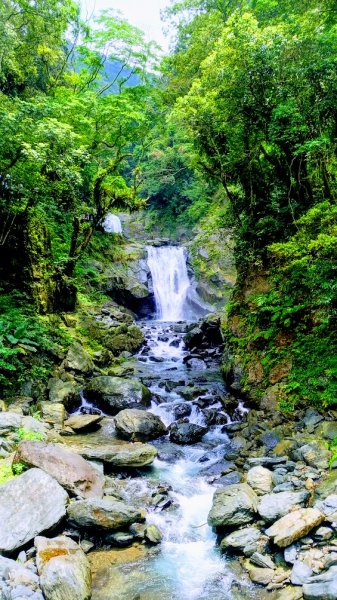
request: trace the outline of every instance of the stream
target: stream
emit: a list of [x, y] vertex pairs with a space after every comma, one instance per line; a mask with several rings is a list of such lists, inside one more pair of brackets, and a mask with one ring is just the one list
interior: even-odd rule
[[[220, 371], [221, 349], [206, 349], [199, 355], [191, 355], [185, 350], [183, 338], [191, 322], [198, 320], [203, 311], [202, 303], [199, 308], [190, 289], [184, 248], [179, 247], [148, 248], [148, 263], [151, 270], [157, 310], [156, 319], [140, 322], [146, 342], [136, 358], [136, 375], [149, 387], [153, 395], [151, 410], [168, 426], [181, 417], [187, 417], [189, 422], [204, 427], [207, 432], [200, 441], [191, 445], [173, 444], [166, 436], [152, 442], [158, 449], [158, 457], [151, 468], [133, 479], [135, 485], [147, 485], [148, 480], [170, 485], [171, 506], [148, 513], [147, 522], [157, 525], [163, 535], [162, 543], [146, 556], [118, 566], [121, 582], [116, 591], [112, 584], [108, 595], [93, 595], [93, 599], [126, 600], [218, 600], [228, 598], [243, 598], [252, 596], [252, 589], [235, 569], [235, 563], [227, 561], [216, 548], [216, 535], [206, 523], [216, 485], [212, 481], [227, 467], [223, 457], [225, 448], [230, 448], [230, 441], [223, 426], [234, 421], [224, 411], [221, 399], [227, 394]], [[233, 418], [240, 420], [246, 411], [240, 402]], [[226, 476], [230, 482], [231, 472], [230, 467]]]

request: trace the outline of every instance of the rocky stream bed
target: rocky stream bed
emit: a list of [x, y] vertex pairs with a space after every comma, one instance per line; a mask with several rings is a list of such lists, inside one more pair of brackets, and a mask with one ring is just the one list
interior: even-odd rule
[[32, 417], [31, 398], [13, 398], [9, 406], [2, 402], [0, 416], [0, 449], [2, 469], [7, 466], [10, 478], [0, 486], [0, 600], [88, 600], [203, 600], [207, 599], [334, 600], [337, 596], [337, 473], [330, 464], [329, 442], [337, 436], [337, 415], [331, 412], [324, 415], [310, 409], [287, 416], [279, 412], [261, 411], [245, 403], [225, 387], [220, 368], [223, 348], [219, 318], [212, 314], [196, 323], [148, 320], [134, 325], [130, 316], [109, 303], [95, 317], [109, 343], [128, 345], [136, 354], [125, 352], [121, 366], [104, 375], [101, 368], [110, 358], [99, 354], [94, 363], [79, 343], [73, 345], [49, 384], [49, 399], [40, 403], [41, 418]]

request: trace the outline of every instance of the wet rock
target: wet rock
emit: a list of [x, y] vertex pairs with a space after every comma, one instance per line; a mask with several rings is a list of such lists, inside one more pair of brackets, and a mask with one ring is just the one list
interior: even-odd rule
[[337, 596], [337, 566], [332, 566], [328, 571], [319, 575], [311, 577], [303, 586], [303, 596], [305, 600], [336, 600]]
[[126, 409], [119, 412], [115, 419], [115, 426], [119, 435], [128, 439], [142, 441], [155, 439], [167, 433], [167, 428], [161, 420], [160, 417], [150, 412], [134, 409]]
[[121, 547], [126, 547], [133, 543], [134, 539], [134, 537], [131, 533], [125, 532], [115, 532], [117, 533], [109, 534], [105, 539], [105, 543], [118, 546]]
[[102, 421], [103, 417], [102, 415], [80, 414], [82, 415], [76, 415], [72, 416], [65, 421], [65, 426], [71, 428], [75, 431], [80, 431], [82, 432], [90, 430], [94, 428]]
[[174, 415], [176, 419], [181, 419], [179, 418], [187, 417], [191, 414], [192, 410], [192, 405], [189, 403], [183, 403], [176, 405], [174, 408]]
[[210, 512], [208, 516], [208, 521], [211, 526], [216, 527], [222, 527], [238, 525], [249, 523], [253, 521], [257, 508], [257, 497], [254, 491], [246, 484], [239, 484], [237, 485], [228, 486], [225, 488], [216, 490], [213, 499], [213, 504]]
[[90, 447], [89, 445], [85, 447], [80, 448], [79, 451], [82, 456], [90, 460], [97, 460], [105, 462], [112, 466], [120, 468], [127, 468], [144, 467], [152, 464], [157, 455], [157, 451], [155, 447], [149, 444], [144, 444], [139, 442], [131, 443], [121, 443], [119, 444], [114, 441], [113, 443], [109, 444], [108, 443]]
[[59, 445], [37, 441], [32, 441], [26, 440], [21, 442], [13, 460], [13, 464], [20, 463], [30, 467], [36, 467], [41, 469], [50, 475], [69, 492], [78, 496], [86, 498], [103, 495], [104, 479], [90, 463], [76, 453]]
[[242, 478], [241, 474], [237, 471], [233, 471], [229, 473], [220, 477], [217, 481], [217, 483], [221, 484], [223, 486], [233, 485], [236, 484], [241, 483], [242, 479]]
[[142, 511], [134, 507], [110, 497], [105, 497], [102, 499], [93, 499], [77, 501], [70, 504], [67, 510], [69, 522], [74, 525], [85, 528], [117, 529], [121, 529], [139, 521], [144, 520], [144, 515]]
[[302, 585], [307, 582], [313, 573], [312, 569], [305, 563], [299, 560], [296, 560], [293, 565], [293, 568], [291, 574], [291, 583], [294, 585]]
[[290, 492], [286, 491], [275, 494], [270, 494], [263, 496], [258, 505], [258, 512], [263, 519], [267, 521], [273, 521], [285, 515], [296, 506], [305, 503], [309, 496], [309, 492], [305, 490], [300, 492]]
[[64, 489], [55, 480], [42, 470], [33, 468], [5, 484], [0, 486], [0, 552], [9, 553], [24, 546], [37, 535], [57, 525], [65, 515], [68, 496]]
[[85, 390], [85, 394], [88, 400], [92, 401], [105, 412], [112, 415], [116, 415], [121, 410], [129, 408], [135, 408], [140, 405], [148, 406], [151, 398], [151, 393], [141, 382], [135, 379], [126, 379], [118, 377], [102, 376], [92, 378]]
[[247, 481], [248, 485], [253, 488], [258, 495], [262, 495], [271, 492], [273, 486], [272, 475], [271, 471], [261, 466], [257, 466], [250, 469], [247, 474]]
[[180, 423], [176, 422], [171, 425], [170, 430], [170, 440], [175, 443], [180, 444], [193, 444], [201, 440], [202, 436], [207, 432], [207, 428], [191, 423], [186, 423], [184, 422]]
[[145, 530], [145, 537], [150, 543], [155, 544], [159, 544], [162, 540], [163, 536], [162, 534], [156, 525], [148, 525]]
[[281, 547], [285, 547], [306, 535], [315, 527], [321, 524], [324, 520], [324, 515], [318, 510], [314, 508], [302, 508], [302, 509], [294, 511], [275, 522], [266, 532], [269, 537], [274, 538], [274, 543]]
[[63, 364], [64, 368], [70, 370], [86, 374], [91, 373], [93, 369], [93, 362], [90, 356], [84, 349], [80, 343], [74, 342], [69, 348], [65, 359]]
[[91, 577], [90, 566], [86, 556], [80, 546], [71, 539], [65, 536], [61, 536], [50, 539], [39, 536], [35, 538], [35, 545], [37, 553], [36, 558], [37, 566], [40, 577], [40, 583], [46, 600], [89, 600], [91, 597]]

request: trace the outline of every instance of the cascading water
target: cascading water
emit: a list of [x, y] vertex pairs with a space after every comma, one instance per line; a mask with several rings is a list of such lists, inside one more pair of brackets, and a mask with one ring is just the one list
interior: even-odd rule
[[116, 215], [109, 213], [106, 217], [102, 225], [105, 232], [118, 234], [122, 233], [122, 226], [120, 218]]
[[150, 269], [152, 278], [157, 311], [157, 319], [163, 321], [176, 321], [185, 320], [190, 318], [187, 303], [187, 297], [190, 286], [186, 263], [185, 249], [183, 247], [169, 246], [155, 247], [147, 246], [148, 258], [148, 265]]

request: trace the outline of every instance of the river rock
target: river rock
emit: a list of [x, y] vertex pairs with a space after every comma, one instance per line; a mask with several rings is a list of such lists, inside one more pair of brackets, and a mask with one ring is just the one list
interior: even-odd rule
[[273, 521], [285, 515], [296, 506], [305, 503], [309, 496], [309, 492], [305, 490], [304, 491], [298, 492], [285, 491], [266, 495], [260, 500], [258, 507], [258, 512], [263, 519], [267, 521]]
[[110, 444], [101, 444], [97, 446], [87, 446], [79, 449], [79, 453], [85, 458], [92, 460], [98, 460], [119, 468], [131, 468], [144, 467], [152, 464], [158, 453], [156, 448], [149, 444], [144, 444], [139, 442], [118, 444], [114, 442]]
[[157, 526], [152, 524], [145, 527], [145, 538], [150, 542], [153, 544], [159, 544], [162, 540], [163, 536], [161, 532], [158, 528]]
[[81, 373], [88, 374], [92, 372], [93, 368], [93, 362], [89, 354], [85, 350], [81, 344], [75, 341], [69, 348], [65, 359], [63, 364], [64, 368], [70, 370], [75, 371]]
[[320, 469], [328, 469], [329, 465], [330, 453], [328, 449], [322, 446], [315, 442], [311, 442], [301, 447], [294, 452], [296, 458], [303, 461], [310, 466]]
[[261, 466], [257, 466], [250, 469], [247, 474], [247, 482], [255, 491], [259, 495], [268, 494], [272, 489], [273, 483], [271, 471]]
[[44, 401], [40, 403], [41, 416], [44, 422], [51, 424], [55, 424], [59, 425], [63, 427], [65, 416], [65, 406], [61, 403], [52, 403], [48, 401]]
[[136, 409], [126, 409], [119, 412], [115, 419], [115, 426], [119, 435], [128, 439], [141, 441], [155, 439], [162, 436], [167, 432], [167, 428], [158, 416], [152, 413]]
[[119, 529], [126, 527], [136, 522], [144, 520], [144, 515], [142, 511], [124, 502], [118, 501], [114, 498], [110, 497], [105, 497], [102, 499], [93, 499], [77, 501], [71, 503], [68, 508], [68, 516], [70, 523], [80, 527], [88, 528]]
[[67, 427], [69, 427], [75, 431], [79, 431], [84, 432], [96, 427], [102, 420], [104, 418], [103, 415], [98, 415], [85, 414], [81, 415], [74, 415], [67, 419], [64, 424]]
[[274, 538], [274, 543], [281, 547], [285, 547], [291, 544], [295, 541], [306, 535], [315, 527], [321, 524], [324, 520], [324, 516], [320, 511], [315, 508], [303, 508], [292, 512], [276, 521], [266, 532], [269, 537]]
[[322, 435], [323, 438], [331, 441], [335, 438], [337, 437], [337, 421], [325, 421], [321, 424], [320, 428]]
[[331, 473], [329, 473], [325, 479], [320, 483], [316, 489], [316, 494], [322, 498], [325, 498], [329, 496], [337, 496], [337, 471], [335, 468]]
[[303, 586], [303, 596], [305, 600], [336, 600], [337, 596], [337, 566], [332, 566], [329, 570], [322, 574], [311, 577]]
[[22, 463], [30, 467], [38, 467], [50, 475], [57, 480], [59, 484], [71, 493], [84, 498], [95, 497], [95, 496], [102, 497], [104, 485], [104, 477], [98, 473], [96, 469], [83, 458], [76, 453], [59, 445], [37, 441], [31, 441], [27, 440], [21, 442], [13, 459], [13, 464], [18, 463]]
[[251, 563], [252, 563], [257, 566], [263, 568], [274, 569], [277, 567], [276, 566], [272, 559], [268, 555], [264, 555], [258, 552], [254, 552], [251, 556], [250, 559]]
[[3, 435], [12, 432], [21, 427], [22, 417], [21, 415], [13, 412], [7, 411], [9, 412], [0, 412], [0, 435]]
[[170, 430], [170, 440], [175, 443], [180, 444], [193, 444], [201, 440], [202, 436], [207, 432], [206, 428], [192, 423], [184, 422], [180, 423], [176, 422], [171, 425]]
[[333, 494], [328, 496], [323, 500], [316, 502], [314, 506], [323, 513], [326, 517], [326, 521], [332, 522], [332, 523], [337, 521], [337, 494]]
[[64, 381], [61, 379], [54, 377], [48, 381], [49, 397], [49, 401], [53, 403], [61, 403], [65, 405], [66, 410], [71, 411], [76, 409], [81, 405], [80, 390], [78, 384], [74, 381]]
[[240, 530], [235, 531], [224, 537], [221, 541], [220, 545], [220, 549], [223, 550], [237, 551], [244, 554], [248, 556], [252, 554], [257, 550], [257, 546], [258, 542], [261, 537], [261, 532], [257, 528], [253, 527], [247, 527]]
[[313, 572], [311, 568], [305, 563], [300, 560], [296, 560], [293, 565], [291, 576], [291, 583], [294, 585], [303, 585], [312, 576]]
[[135, 408], [140, 405], [148, 406], [151, 398], [151, 392], [141, 382], [135, 379], [126, 379], [118, 377], [104, 376], [99, 376], [92, 379], [85, 389], [85, 396], [99, 408], [108, 414], [115, 415], [121, 410], [129, 408]]
[[256, 513], [258, 501], [257, 496], [250, 486], [246, 484], [238, 484], [216, 490], [213, 499], [213, 504], [210, 512], [208, 516], [208, 521], [211, 526], [216, 527], [222, 527], [238, 525], [249, 523], [254, 519]]
[[261, 585], [266, 586], [271, 583], [274, 577], [274, 570], [270, 568], [264, 568], [258, 567], [251, 565], [248, 570], [250, 579], [255, 583]]
[[19, 562], [0, 556], [0, 596], [1, 600], [25, 600], [29, 598], [33, 600], [44, 600], [39, 584], [39, 578], [37, 574], [30, 569], [24, 566]]
[[35, 538], [35, 545], [37, 553], [36, 558], [37, 566], [40, 577], [40, 583], [46, 600], [89, 600], [91, 597], [91, 575], [90, 566], [87, 558], [80, 546], [71, 539], [65, 536], [61, 536], [50, 539], [39, 536]]
[[40, 533], [49, 529], [58, 524], [65, 515], [68, 495], [55, 479], [40, 469], [33, 468], [5, 484], [0, 486], [0, 552], [10, 553], [23, 546]]

